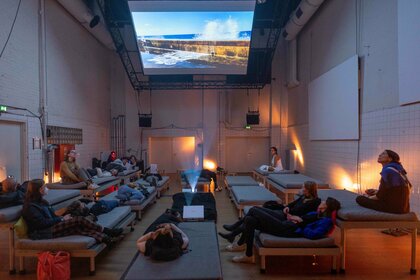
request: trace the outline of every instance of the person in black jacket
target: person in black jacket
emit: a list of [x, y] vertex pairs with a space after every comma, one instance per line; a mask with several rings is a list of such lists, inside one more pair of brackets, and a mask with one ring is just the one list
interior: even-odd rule
[[28, 227], [28, 236], [32, 239], [48, 239], [65, 236], [74, 235], [83, 235], [93, 237], [99, 242], [111, 243], [116, 241], [111, 237], [116, 237], [122, 233], [122, 229], [109, 229], [95, 223], [84, 217], [73, 217], [69, 214], [62, 216], [56, 216], [50, 204], [42, 197], [48, 194], [48, 189], [42, 179], [36, 179], [29, 182], [22, 215]]
[[[267, 201], [264, 205], [259, 211], [264, 211], [268, 215], [276, 217], [276, 219], [283, 221], [287, 220], [287, 216], [288, 214], [300, 217], [310, 212], [316, 211], [318, 207], [322, 200], [318, 197], [317, 188], [317, 184], [312, 181], [306, 181], [303, 185], [302, 190], [302, 194], [295, 200], [285, 206], [274, 201]], [[223, 228], [231, 232], [227, 234], [220, 233], [218, 234], [232, 243], [236, 235], [240, 234], [243, 230], [243, 223], [246, 217], [246, 215], [244, 218], [231, 225], [223, 225]], [[233, 248], [229, 247], [228, 250], [234, 249], [235, 245]]]
[[364, 195], [356, 197], [356, 202], [360, 205], [364, 207], [383, 212], [399, 214], [409, 213], [410, 209], [410, 194], [411, 184], [407, 177], [407, 173], [401, 164], [399, 155], [395, 152], [391, 150], [384, 150], [378, 157], [378, 161], [382, 166], [380, 184], [378, 190], [372, 189], [367, 189]]

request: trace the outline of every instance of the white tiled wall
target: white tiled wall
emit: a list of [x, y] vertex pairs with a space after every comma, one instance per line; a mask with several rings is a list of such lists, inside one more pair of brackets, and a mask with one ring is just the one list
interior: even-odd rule
[[[361, 121], [361, 142], [355, 141], [309, 141], [307, 125], [288, 127], [288, 140], [290, 144], [295, 144], [298, 148], [296, 159], [298, 170], [308, 175], [325, 181], [338, 188], [346, 187], [354, 191], [362, 191], [368, 188], [374, 188], [378, 186], [381, 165], [377, 163], [377, 157], [384, 149], [392, 149], [400, 155], [402, 164], [408, 172], [408, 176], [413, 185], [413, 192], [411, 196], [411, 209], [420, 214], [420, 166], [418, 162], [420, 155], [420, 104], [412, 105], [363, 113]], [[354, 185], [356, 183], [360, 184], [360, 188]], [[301, 161], [298, 154], [302, 154]], [[359, 162], [358, 159], [358, 147], [359, 149]]]

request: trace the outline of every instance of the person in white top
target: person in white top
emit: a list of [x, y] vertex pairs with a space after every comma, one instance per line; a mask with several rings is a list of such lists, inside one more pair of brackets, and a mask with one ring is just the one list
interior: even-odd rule
[[277, 148], [275, 147], [270, 147], [270, 152], [272, 157], [271, 160], [270, 165], [264, 165], [260, 166], [260, 170], [265, 171], [274, 172], [278, 172], [283, 170], [283, 168], [280, 156], [277, 153]]
[[277, 148], [273, 146], [273, 147], [270, 148], [270, 152], [272, 156], [272, 158], [270, 166], [268, 170], [271, 171], [277, 172], [283, 170], [283, 168], [282, 164], [281, 159], [277, 152]]

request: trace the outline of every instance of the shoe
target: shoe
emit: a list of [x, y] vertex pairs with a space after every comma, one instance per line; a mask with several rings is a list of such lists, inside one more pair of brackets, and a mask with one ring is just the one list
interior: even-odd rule
[[226, 234], [224, 233], [219, 232], [218, 234], [223, 238], [230, 242], [231, 243], [233, 243], [234, 240], [236, 235], [234, 235], [231, 233]]
[[224, 224], [223, 227], [225, 230], [229, 231], [233, 231], [239, 227], [241, 224], [242, 226], [242, 220], [243, 219], [239, 220], [233, 224], [231, 225]]
[[246, 244], [245, 243], [241, 245], [238, 245], [235, 241], [235, 243], [230, 244], [225, 247], [226, 251], [233, 252], [238, 252], [245, 251], [246, 247]]
[[216, 189], [215, 187], [215, 191], [218, 192], [222, 191], [223, 189], [221, 187], [217, 187]]
[[232, 258], [232, 261], [236, 263], [249, 263], [253, 264], [255, 263], [255, 259], [254, 255], [249, 257], [244, 254], [240, 255], [239, 255]]
[[108, 236], [110, 235], [106, 235], [102, 238], [102, 242], [106, 244], [107, 246], [111, 248], [117, 243], [118, 239], [119, 238]]
[[115, 228], [111, 229], [107, 228], [104, 228], [103, 232], [107, 235], [111, 236], [112, 237], [116, 237], [120, 236], [123, 232], [123, 229], [121, 228]]

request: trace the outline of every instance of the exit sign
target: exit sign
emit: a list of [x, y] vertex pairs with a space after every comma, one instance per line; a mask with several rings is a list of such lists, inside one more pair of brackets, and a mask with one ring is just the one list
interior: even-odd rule
[[0, 111], [2, 112], [6, 112], [7, 110], [7, 106], [1, 105], [0, 106]]

